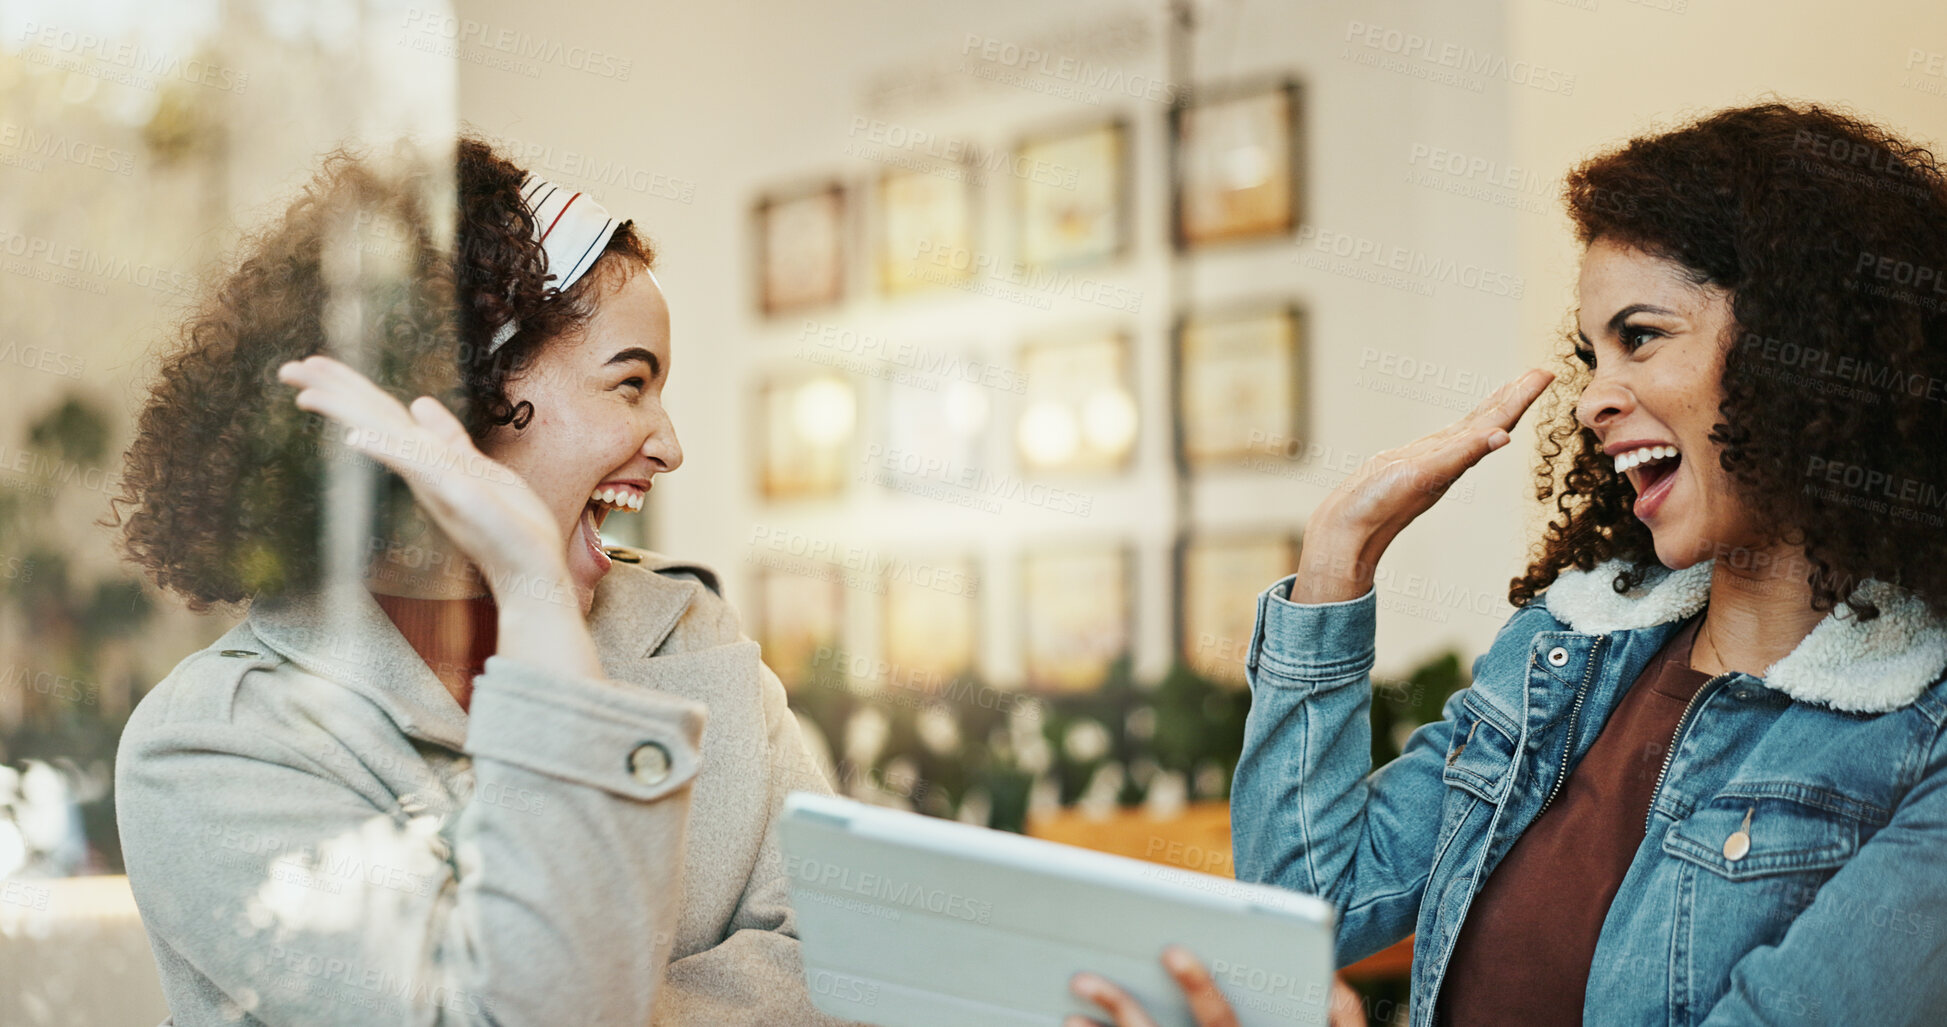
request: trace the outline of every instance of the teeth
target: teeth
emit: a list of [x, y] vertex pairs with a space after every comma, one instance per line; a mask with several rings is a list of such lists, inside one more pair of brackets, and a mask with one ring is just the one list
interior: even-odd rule
[[1617, 473], [1624, 473], [1644, 464], [1676, 457], [1679, 452], [1674, 446], [1659, 445], [1639, 448], [1629, 451], [1614, 458], [1614, 467]]
[[613, 508], [638, 511], [643, 507], [643, 496], [628, 488], [613, 487], [592, 492], [589, 501], [601, 503]]

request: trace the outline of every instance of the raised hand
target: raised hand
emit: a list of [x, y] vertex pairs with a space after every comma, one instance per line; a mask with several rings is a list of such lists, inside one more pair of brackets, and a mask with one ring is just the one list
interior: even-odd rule
[[601, 664], [585, 619], [585, 597], [578, 593], [566, 565], [566, 537], [538, 494], [515, 472], [481, 453], [456, 417], [433, 397], [421, 396], [406, 406], [354, 369], [330, 357], [316, 355], [280, 366], [279, 379], [298, 388], [295, 404], [340, 424], [347, 444], [403, 477], [418, 503], [474, 565], [495, 597], [500, 616], [497, 652], [505, 656], [590, 677], [602, 676]]
[[1358, 598], [1372, 587], [1373, 569], [1384, 550], [1405, 527], [1430, 508], [1464, 472], [1510, 440], [1510, 431], [1555, 377], [1549, 372], [1535, 368], [1506, 384], [1452, 425], [1409, 443], [1374, 455], [1318, 506], [1308, 524], [1292, 601], [1300, 603], [1334, 602]]

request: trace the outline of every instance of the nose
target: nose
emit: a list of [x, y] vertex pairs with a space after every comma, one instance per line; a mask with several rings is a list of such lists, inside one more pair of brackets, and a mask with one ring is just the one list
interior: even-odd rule
[[661, 464], [663, 473], [671, 472], [680, 467], [683, 461], [683, 451], [672, 421], [665, 414], [659, 418], [642, 445], [640, 452], [646, 457]]
[[1634, 409], [1634, 398], [1627, 389], [1610, 376], [1604, 376], [1599, 371], [1577, 400], [1575, 411], [1578, 421], [1586, 428], [1601, 433]]

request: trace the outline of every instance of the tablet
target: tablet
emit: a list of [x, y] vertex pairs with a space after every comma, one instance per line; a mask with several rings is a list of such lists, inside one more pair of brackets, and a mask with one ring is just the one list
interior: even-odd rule
[[1102, 974], [1138, 998], [1163, 1027], [1193, 1027], [1182, 992], [1158, 961], [1167, 944], [1182, 944], [1204, 960], [1246, 1027], [1326, 1023], [1333, 968], [1334, 913], [1329, 904], [1315, 897], [801, 791], [788, 796], [780, 832], [808, 985], [816, 1008], [834, 1016], [884, 1027], [1057, 1027], [1069, 1013], [1104, 1019], [1103, 1010], [1069, 994], [1069, 979], [1082, 969]]

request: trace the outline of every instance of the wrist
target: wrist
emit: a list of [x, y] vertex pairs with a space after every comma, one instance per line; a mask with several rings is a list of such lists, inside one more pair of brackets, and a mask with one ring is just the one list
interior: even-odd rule
[[1377, 563], [1386, 546], [1385, 538], [1364, 531], [1344, 528], [1329, 528], [1306, 533], [1291, 594], [1291, 602], [1305, 604], [1349, 601], [1360, 598], [1373, 588]]
[[578, 607], [545, 600], [522, 599], [499, 607], [497, 653], [538, 666], [548, 667], [580, 676], [598, 678], [605, 676], [591, 633]]

